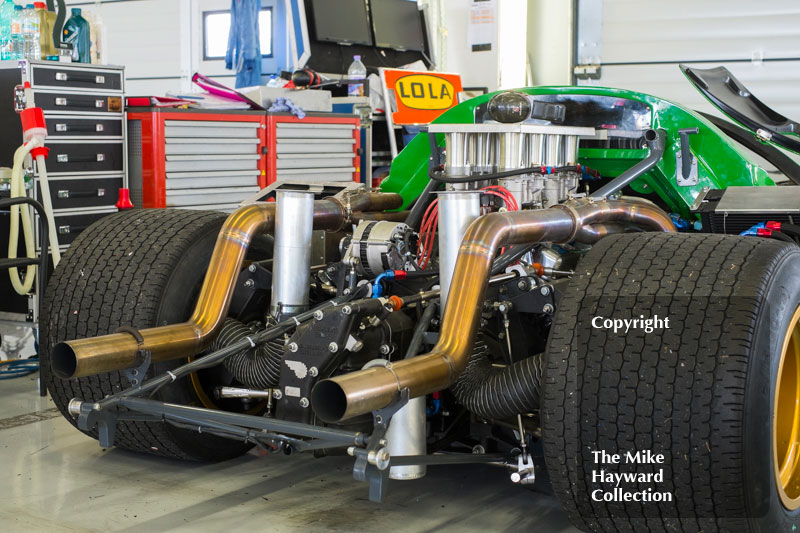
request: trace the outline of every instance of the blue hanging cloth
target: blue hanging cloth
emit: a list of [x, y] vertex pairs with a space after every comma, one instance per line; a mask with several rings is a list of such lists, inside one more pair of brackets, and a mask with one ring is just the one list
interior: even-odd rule
[[261, 52], [259, 36], [259, 15], [261, 7], [261, 0], [231, 0], [231, 25], [227, 51], [225, 59], [226, 69], [236, 70], [235, 88], [261, 85]]

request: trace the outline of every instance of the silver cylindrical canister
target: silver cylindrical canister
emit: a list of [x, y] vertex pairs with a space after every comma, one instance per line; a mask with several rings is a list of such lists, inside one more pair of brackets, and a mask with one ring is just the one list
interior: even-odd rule
[[272, 290], [270, 312], [274, 316], [291, 316], [308, 309], [311, 251], [314, 211], [314, 193], [303, 191], [277, 190], [276, 203], [275, 237], [274, 241]]
[[[427, 451], [426, 418], [426, 400], [424, 396], [412, 399], [392, 416], [385, 437], [390, 456], [426, 455]], [[426, 465], [421, 465], [402, 466], [390, 467], [389, 478], [397, 480], [408, 480], [422, 478], [426, 473]], [[385, 366], [389, 361], [382, 359], [377, 359], [368, 362], [363, 368], [369, 368], [377, 366]]]
[[522, 163], [524, 151], [523, 143], [524, 139], [522, 134], [518, 132], [504, 132], [499, 134], [498, 171], [517, 169], [522, 167]]
[[439, 275], [441, 308], [443, 313], [461, 241], [470, 223], [480, 215], [480, 191], [445, 191], [438, 193], [438, 211]]
[[[422, 396], [410, 400], [406, 405], [393, 415], [386, 434], [387, 446], [391, 456], [425, 455], [427, 451], [426, 440], [426, 398]], [[389, 477], [396, 480], [407, 480], [421, 478], [426, 474], [426, 465], [411, 465], [391, 467]]]
[[470, 171], [469, 167], [468, 142], [468, 134], [463, 132], [449, 132], [445, 134], [446, 145], [445, 152], [445, 170], [447, 174], [454, 175], [468, 175]]
[[557, 167], [562, 166], [566, 163], [563, 160], [564, 154], [562, 146], [563, 146], [564, 136], [555, 134], [547, 134], [545, 140], [545, 155], [543, 165]]
[[563, 154], [562, 159], [565, 165], [575, 164], [577, 162], [578, 148], [578, 141], [579, 139], [577, 135], [564, 135], [563, 150]]
[[542, 165], [544, 160], [545, 152], [545, 141], [546, 135], [539, 133], [531, 133], [526, 135], [527, 148], [526, 153], [526, 167], [533, 166]]
[[472, 171], [476, 173], [486, 173], [494, 171], [493, 151], [494, 152], [493, 140], [490, 133], [484, 132], [471, 133], [470, 152], [470, 159]]

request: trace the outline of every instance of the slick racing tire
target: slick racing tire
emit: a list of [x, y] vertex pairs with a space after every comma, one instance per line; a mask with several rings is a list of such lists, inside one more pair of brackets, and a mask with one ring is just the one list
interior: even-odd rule
[[[121, 326], [132, 326], [139, 329], [182, 322], [189, 318], [200, 290], [217, 236], [226, 216], [221, 212], [165, 209], [129, 210], [105, 217], [82, 232], [67, 250], [49, 282], [42, 306], [41, 321], [41, 361], [42, 377], [58, 409], [74, 426], [75, 420], [67, 411], [69, 401], [74, 398], [86, 401], [96, 401], [130, 386], [122, 372], [112, 372], [74, 379], [61, 379], [52, 373], [50, 352], [55, 344], [65, 340], [97, 336], [114, 332]], [[244, 443], [159, 422], [119, 421], [114, 444], [126, 449], [175, 458], [206, 461], [225, 460], [245, 453], [251, 446]], [[221, 378], [213, 373], [203, 381], [198, 373], [161, 389], [153, 399], [179, 404], [213, 408], [213, 387], [204, 381]], [[155, 363], [149, 368], [148, 378], [186, 363], [185, 359]], [[87, 435], [97, 439], [96, 430]]]
[[554, 317], [546, 351], [542, 407], [544, 456], [554, 491], [575, 526], [588, 531], [790, 531], [800, 515], [800, 247], [764, 238], [701, 234], [638, 233], [605, 237], [583, 257]]

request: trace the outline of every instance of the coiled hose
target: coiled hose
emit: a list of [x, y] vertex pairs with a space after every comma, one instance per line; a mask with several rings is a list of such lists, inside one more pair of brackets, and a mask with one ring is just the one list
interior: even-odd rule
[[503, 368], [493, 367], [487, 346], [482, 341], [478, 341], [464, 371], [450, 389], [459, 403], [478, 416], [490, 419], [504, 419], [539, 408], [542, 371], [542, 354], [535, 355]]
[[[239, 352], [231, 356], [224, 361], [224, 365], [237, 381], [249, 387], [263, 389], [277, 387], [279, 383], [284, 349], [284, 343], [282, 338], [276, 338], [256, 347], [252, 347]], [[231, 318], [227, 318], [220, 333], [212, 345], [211, 350], [213, 352], [224, 348], [242, 340], [252, 335], [263, 328], [257, 321], [248, 325]]]
[[[20, 217], [22, 225], [26, 257], [31, 258], [36, 258], [33, 227], [28, 206], [14, 205], [10, 209], [11, 215], [9, 225], [8, 258], [13, 259], [17, 257]], [[30, 151], [42, 145], [41, 140], [34, 140], [25, 143], [16, 150], [14, 155], [11, 182], [11, 198], [26, 196], [24, 178], [24, 161]], [[26, 295], [32, 289], [36, 273], [36, 265], [27, 265], [23, 282], [16, 267], [9, 269], [9, 274], [12, 286], [19, 295]]]

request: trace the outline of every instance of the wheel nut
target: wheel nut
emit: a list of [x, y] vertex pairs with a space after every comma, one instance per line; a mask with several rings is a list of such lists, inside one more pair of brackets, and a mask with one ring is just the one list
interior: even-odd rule
[[292, 342], [288, 344], [288, 348], [290, 352], [296, 352], [298, 351], [298, 347], [297, 343], [293, 342]]
[[331, 342], [328, 347], [329, 351], [333, 353], [337, 352], [339, 348], [338, 347], [337, 343], [333, 342]]

